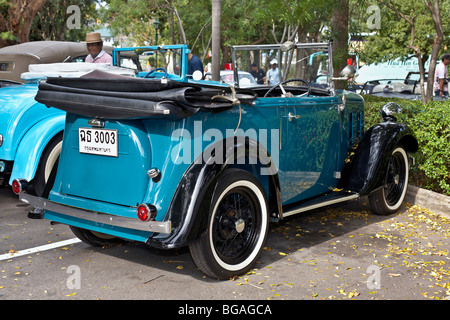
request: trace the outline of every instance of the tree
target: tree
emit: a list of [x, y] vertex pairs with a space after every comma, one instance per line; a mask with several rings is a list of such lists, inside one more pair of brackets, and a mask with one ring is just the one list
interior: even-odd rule
[[[330, 37], [334, 40], [333, 43], [333, 60], [334, 76], [338, 77], [340, 72], [346, 65], [348, 54], [349, 46], [348, 48], [349, 16], [349, 0], [334, 0], [334, 8], [331, 23], [332, 36]], [[346, 83], [342, 81], [340, 81], [335, 84], [337, 89], [341, 89], [345, 87]]]
[[212, 79], [216, 81], [220, 80], [220, 39], [221, 29], [220, 31], [221, 25], [221, 0], [212, 0]]
[[40, 10], [47, 0], [0, 0], [0, 31], [2, 34], [2, 39], [0, 39], [0, 47], [5, 46], [7, 44], [29, 42], [29, 37], [31, 25], [34, 18], [38, 12]]
[[[373, 35], [369, 36], [361, 52], [361, 56], [366, 63], [383, 62], [400, 58], [400, 60], [405, 61], [413, 57], [417, 58], [421, 77], [420, 84], [423, 102], [424, 103], [432, 98], [432, 93], [434, 73], [433, 71], [437, 62], [431, 58], [428, 80], [427, 92], [424, 91], [425, 75], [425, 64], [433, 53], [433, 43], [436, 57], [440, 54], [435, 52], [438, 48], [439, 40], [434, 44], [437, 35], [439, 38], [436, 28], [441, 24], [443, 30], [448, 30], [450, 16], [450, 12], [447, 10], [443, 12], [439, 10], [434, 11], [434, 19], [429, 8], [424, 1], [396, 0], [377, 0], [378, 3], [382, 5], [380, 9], [380, 28], [373, 30], [360, 30], [373, 33]], [[440, 0], [441, 7], [448, 7], [450, 4], [450, 0]], [[443, 35], [443, 40], [442, 44], [450, 45], [450, 38]], [[437, 16], [440, 12], [442, 24], [440, 23]], [[432, 4], [439, 7], [437, 2]], [[364, 0], [363, 3], [368, 4]]]
[[442, 44], [444, 39], [444, 35], [442, 19], [438, 0], [433, 0], [433, 2], [426, 0], [424, 0], [426, 5], [430, 11], [431, 15], [434, 25], [436, 33], [432, 47], [432, 51], [430, 59], [429, 73], [427, 85], [426, 100], [428, 101], [432, 99], [434, 87], [434, 78], [438, 55], [441, 49]]
[[[84, 39], [85, 33], [92, 30], [97, 18], [97, 12], [95, 4], [97, 0], [47, 0], [33, 21], [30, 36], [30, 40], [36, 40], [79, 41]], [[67, 12], [69, 7], [69, 10], [71, 5], [80, 8], [79, 14], [76, 18], [79, 22], [77, 26], [73, 26], [67, 23], [71, 17], [72, 11]]]

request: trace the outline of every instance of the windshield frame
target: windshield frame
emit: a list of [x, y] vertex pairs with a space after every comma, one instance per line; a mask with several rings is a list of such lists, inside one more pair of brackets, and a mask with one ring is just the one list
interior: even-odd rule
[[[252, 45], [240, 45], [230, 46], [233, 65], [233, 69], [235, 82], [235, 87], [239, 87], [239, 82], [238, 71], [248, 71], [246, 70], [240, 70], [238, 62], [237, 52], [242, 51], [267, 50], [277, 50], [280, 57], [282, 53], [298, 49], [316, 49], [326, 51], [328, 54], [326, 70], [327, 70], [326, 76], [327, 78], [327, 88], [331, 94], [331, 95], [335, 96], [335, 90], [333, 80], [333, 71], [332, 48], [332, 42], [322, 42], [320, 43], [298, 43], [296, 44], [292, 43], [286, 51], [286, 45], [280, 44]], [[303, 59], [310, 56], [306, 56], [301, 58]]]
[[[168, 77], [174, 80], [185, 81], [188, 69], [188, 51], [189, 53], [188, 45], [182, 44], [184, 45], [173, 45], [147, 46], [131, 47], [115, 48], [113, 52], [113, 64], [118, 66], [118, 57], [120, 56], [120, 52], [136, 52], [136, 50], [146, 50], [150, 51], [169, 50], [179, 50], [180, 58], [179, 74], [168, 73]], [[138, 71], [137, 77], [142, 76], [148, 73], [148, 71]]]

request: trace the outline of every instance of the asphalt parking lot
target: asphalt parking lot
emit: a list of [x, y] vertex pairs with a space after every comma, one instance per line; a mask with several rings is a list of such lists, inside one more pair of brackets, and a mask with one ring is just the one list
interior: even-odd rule
[[9, 189], [0, 188], [0, 300], [104, 300], [108, 299], [127, 300], [139, 299], [192, 300], [295, 300], [299, 299], [316, 300], [363, 300], [412, 299], [425, 300], [450, 299], [450, 220], [446, 215], [435, 213], [416, 205], [406, 203], [400, 212], [391, 216], [377, 216], [370, 214], [365, 198], [344, 205], [317, 210], [285, 220], [281, 223], [272, 225], [265, 248], [254, 269], [246, 275], [225, 281], [219, 281], [206, 277], [195, 267], [187, 248], [166, 251], [153, 249], [137, 242], [112, 247], [94, 248], [78, 241], [66, 225], [52, 225], [46, 220], [33, 220], [26, 218], [30, 207], [20, 202]]

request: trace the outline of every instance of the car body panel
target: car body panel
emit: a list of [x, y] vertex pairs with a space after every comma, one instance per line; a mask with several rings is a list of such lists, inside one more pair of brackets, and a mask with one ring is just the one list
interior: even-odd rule
[[37, 84], [24, 84], [20, 85], [7, 87], [1, 89], [0, 102], [2, 106], [0, 116], [0, 134], [4, 135], [4, 140], [3, 144], [0, 148], [0, 160], [12, 161], [16, 162], [12, 169], [9, 184], [13, 179], [21, 177], [28, 180], [32, 179], [36, 170], [39, 159], [47, 143], [59, 132], [64, 128], [65, 118], [65, 112], [55, 109], [50, 109], [44, 105], [37, 102], [34, 99], [37, 89]]
[[9, 183], [12, 184], [12, 181], [18, 177], [24, 178], [28, 181], [31, 181], [35, 175], [42, 154], [45, 148], [54, 137], [64, 129], [65, 119], [65, 114], [61, 114], [56, 116], [46, 118], [39, 122], [29, 129], [21, 141], [17, 149], [14, 160], [14, 164]]

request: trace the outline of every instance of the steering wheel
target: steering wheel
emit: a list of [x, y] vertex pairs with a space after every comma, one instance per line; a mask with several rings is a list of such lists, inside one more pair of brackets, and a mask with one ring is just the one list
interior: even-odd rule
[[159, 71], [161, 71], [165, 73], [164, 76], [166, 79], [167, 77], [167, 70], [163, 68], [156, 68], [152, 70], [147, 73], [144, 77], [144, 78], [148, 78], [152, 73]]
[[268, 90], [264, 96], [264, 97], [268, 97], [269, 94], [279, 86], [283, 93], [284, 94], [286, 94], [286, 92], [283, 86], [283, 84], [285, 84], [289, 82], [300, 81], [306, 84], [308, 88], [306, 96], [309, 97], [310, 95], [311, 87], [310, 83], [309, 83], [303, 79], [297, 78], [293, 78], [295, 79], [288, 79], [277, 84], [272, 87]]

